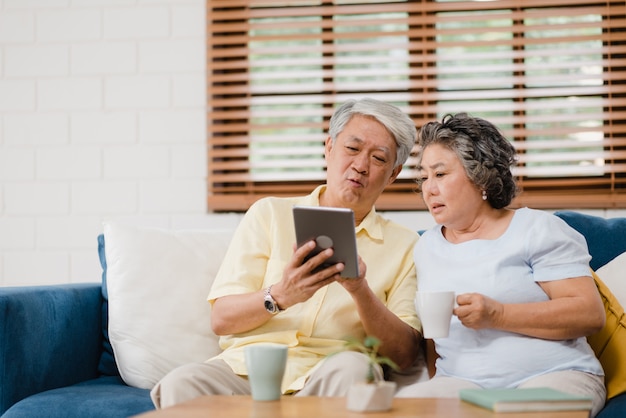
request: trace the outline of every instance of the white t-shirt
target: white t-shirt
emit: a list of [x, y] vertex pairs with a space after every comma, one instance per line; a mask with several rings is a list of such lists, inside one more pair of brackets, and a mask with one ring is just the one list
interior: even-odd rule
[[[546, 212], [524, 208], [517, 210], [506, 232], [496, 240], [474, 240], [454, 245], [445, 239], [440, 225], [426, 231], [416, 245], [414, 252], [419, 290], [453, 290], [458, 294], [470, 292], [480, 293], [503, 303], [523, 303], [543, 301], [550, 299], [537, 282], [548, 281], [590, 275], [589, 265], [590, 257], [584, 237], [559, 218]], [[564, 370], [577, 370], [603, 375], [602, 367], [584, 337], [571, 340], [552, 341], [491, 329], [474, 330], [463, 326], [457, 317], [453, 315], [449, 337], [435, 339], [436, 352], [441, 356], [437, 361], [437, 374], [470, 380], [483, 387], [515, 387], [528, 378], [549, 372]]]

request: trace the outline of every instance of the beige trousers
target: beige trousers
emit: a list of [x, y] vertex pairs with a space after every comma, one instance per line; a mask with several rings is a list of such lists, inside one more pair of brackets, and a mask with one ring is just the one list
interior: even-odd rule
[[[247, 377], [235, 374], [229, 366], [222, 360], [217, 359], [204, 363], [199, 363], [185, 365], [173, 370], [157, 383], [151, 391], [151, 398], [156, 408], [165, 408], [206, 394], [221, 395], [248, 395], [252, 392]], [[361, 353], [346, 351], [327, 357], [320, 366], [308, 379], [303, 389], [298, 392], [295, 396], [345, 396], [352, 382], [361, 381], [365, 378], [368, 365], [367, 357]], [[382, 370], [378, 369], [379, 376], [382, 377]]]
[[[590, 416], [594, 417], [603, 408], [606, 397], [606, 390], [603, 377], [588, 373], [573, 370], [548, 373], [532, 378], [519, 385], [520, 388], [535, 387], [549, 387], [569, 393], [589, 396], [593, 397], [593, 407]], [[398, 390], [395, 397], [422, 398], [426, 397], [457, 398], [460, 389], [471, 388], [479, 388], [479, 386], [466, 380], [451, 377], [437, 376], [430, 380], [403, 387]]]

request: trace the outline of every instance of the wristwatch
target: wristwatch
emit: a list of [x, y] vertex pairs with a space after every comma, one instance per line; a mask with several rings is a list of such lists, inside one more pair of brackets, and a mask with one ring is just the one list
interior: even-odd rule
[[274, 315], [281, 311], [277, 303], [273, 298], [271, 295], [270, 290], [271, 292], [272, 285], [271, 285], [265, 289], [264, 294], [264, 305], [266, 310], [270, 313]]

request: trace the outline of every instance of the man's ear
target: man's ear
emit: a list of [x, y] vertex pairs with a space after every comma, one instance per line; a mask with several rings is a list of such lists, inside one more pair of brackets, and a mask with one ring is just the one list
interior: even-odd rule
[[388, 185], [394, 182], [403, 168], [401, 164], [393, 169], [390, 177], [387, 184]]
[[324, 152], [325, 155], [325, 159], [329, 159], [328, 158], [333, 146], [332, 140], [330, 136], [328, 136], [325, 141]]

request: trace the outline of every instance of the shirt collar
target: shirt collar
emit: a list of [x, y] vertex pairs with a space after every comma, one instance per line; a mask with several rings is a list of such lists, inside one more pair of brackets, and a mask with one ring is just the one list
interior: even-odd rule
[[[361, 230], [365, 231], [371, 238], [381, 240], [383, 239], [383, 226], [382, 224], [383, 220], [377, 213], [374, 206], [370, 211], [356, 228], [355, 232], [358, 234]], [[326, 185], [320, 185], [314, 189], [312, 193], [307, 198], [307, 202], [304, 204], [319, 206], [319, 197], [326, 188]]]
[[375, 207], [374, 206], [361, 222], [356, 229], [357, 234], [363, 229], [372, 239], [383, 240], [383, 221], [382, 217], [377, 214]]

